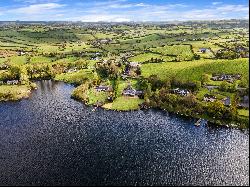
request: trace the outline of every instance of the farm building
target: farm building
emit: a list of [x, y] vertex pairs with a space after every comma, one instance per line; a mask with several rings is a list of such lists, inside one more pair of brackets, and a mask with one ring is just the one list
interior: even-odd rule
[[242, 97], [240, 103], [239, 102], [238, 106], [244, 108], [249, 108], [249, 97], [250, 96], [246, 95]]
[[212, 95], [206, 94], [205, 93], [203, 100], [207, 102], [214, 102], [216, 99], [216, 97]]
[[199, 51], [200, 52], [204, 53], [208, 51], [210, 49], [204, 48], [200, 48]]
[[17, 85], [19, 82], [19, 80], [8, 80], [7, 83], [7, 85]]
[[137, 62], [130, 62], [130, 66], [133, 68], [136, 68], [140, 66], [141, 65]]
[[95, 90], [99, 92], [102, 91], [108, 92], [112, 91], [112, 87], [108, 86], [104, 86], [100, 85], [101, 86], [97, 86], [96, 85]]
[[231, 82], [233, 82], [235, 80], [239, 80], [241, 77], [241, 75], [237, 74], [235, 75], [227, 74], [224, 74], [220, 75], [213, 75], [211, 79], [211, 80], [216, 81], [221, 81], [225, 80]]
[[77, 70], [77, 68], [75, 66], [74, 68], [70, 68], [70, 69], [64, 71], [64, 73], [70, 73], [78, 71]]
[[122, 94], [125, 96], [133, 96], [131, 97], [137, 96], [141, 96], [143, 93], [143, 91], [134, 89], [132, 87], [128, 86], [127, 88], [123, 90]]
[[185, 89], [175, 88], [177, 89], [173, 89], [172, 92], [179, 95], [184, 96], [186, 96], [190, 94], [190, 91], [189, 91]]

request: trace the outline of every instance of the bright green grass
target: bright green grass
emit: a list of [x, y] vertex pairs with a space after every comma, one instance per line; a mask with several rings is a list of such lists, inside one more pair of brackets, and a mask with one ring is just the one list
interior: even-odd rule
[[48, 57], [42, 56], [33, 56], [35, 57], [31, 57], [30, 62], [31, 63], [33, 64], [38, 63], [50, 63], [52, 59]]
[[161, 53], [163, 55], [174, 55], [181, 56], [179, 57], [183, 60], [191, 60], [193, 58], [193, 54], [189, 45], [175, 45], [171, 46], [168, 46], [152, 48], [151, 51]]
[[210, 94], [209, 90], [206, 88], [200, 88], [198, 92], [196, 94], [196, 98], [202, 101], [204, 97], [205, 94]]
[[57, 60], [53, 62], [53, 64], [58, 63], [66, 63], [73, 62], [79, 59], [78, 57], [70, 56], [68, 56], [68, 57]]
[[13, 56], [9, 58], [11, 63], [14, 64], [18, 65], [22, 65], [26, 63], [26, 56]]
[[114, 38], [115, 36], [115, 34], [111, 33], [104, 33], [98, 32], [94, 34], [95, 37], [99, 39], [106, 38]]
[[0, 58], [0, 64], [4, 63], [6, 60], [6, 58]]
[[238, 109], [238, 114], [241, 116], [249, 117], [249, 110], [243, 109]]
[[77, 37], [83, 41], [85, 41], [94, 40], [94, 39], [93, 35], [89, 34], [77, 34]]
[[43, 43], [39, 45], [38, 50], [41, 52], [47, 53], [54, 52], [59, 52], [59, 49], [57, 45], [53, 45], [45, 43]]
[[107, 92], [99, 92], [94, 89], [95, 88], [90, 88], [92, 89], [89, 89], [87, 93], [88, 99], [88, 104], [92, 105], [98, 102], [105, 102], [106, 98], [107, 100], [108, 94]]
[[248, 59], [223, 60], [213, 60], [203, 59], [205, 60], [190, 61], [176, 62], [172, 62], [153, 64], [154, 63], [147, 64], [143, 64], [141, 68], [143, 77], [148, 77], [151, 75], [157, 75], [163, 80], [169, 79], [175, 77], [179, 80], [187, 81], [191, 81], [196, 80], [200, 81], [203, 73], [211, 74], [214, 73], [231, 73], [235, 74], [238, 73], [242, 74], [242, 79], [248, 80], [249, 73], [248, 70], [249, 68]]
[[94, 76], [94, 72], [93, 74], [92, 70], [86, 69], [82, 70], [81, 70], [77, 72], [67, 73], [61, 73], [63, 74], [56, 75], [55, 80], [58, 80], [63, 81], [69, 83], [80, 84], [89, 79], [92, 79]]
[[144, 62], [150, 60], [152, 58], [156, 58], [161, 59], [162, 57], [162, 55], [151, 53], [142, 53], [144, 54], [140, 54], [133, 57], [129, 58], [129, 61], [138, 62]]
[[114, 100], [112, 104], [109, 103], [103, 106], [103, 108], [115, 110], [121, 111], [138, 110], [139, 108], [139, 104], [141, 104], [144, 100], [142, 99], [129, 97], [121, 96], [123, 97], [119, 97]]

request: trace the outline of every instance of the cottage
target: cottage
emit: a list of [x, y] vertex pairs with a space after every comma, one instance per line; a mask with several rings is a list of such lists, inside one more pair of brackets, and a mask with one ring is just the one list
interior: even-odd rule
[[101, 86], [97, 86], [96, 85], [95, 90], [99, 92], [101, 91], [108, 92], [112, 91], [112, 87], [108, 86], [104, 86], [100, 85]]
[[206, 48], [201, 48], [200, 47], [199, 52], [205, 53], [208, 49]]
[[132, 97], [136, 95], [136, 90], [132, 88], [127, 88], [129, 89], [124, 89], [122, 93], [123, 95], [128, 96], [132, 96]]
[[123, 90], [122, 94], [125, 96], [130, 96], [134, 97], [135, 96], [139, 96], [143, 95], [143, 91], [134, 89], [130, 86], [127, 87], [127, 88]]
[[230, 106], [231, 104], [231, 102], [230, 97], [225, 97], [227, 98], [222, 99], [223, 104], [226, 106]]
[[20, 56], [27, 54], [26, 53], [22, 51], [18, 51], [17, 53], [19, 57]]
[[240, 103], [238, 105], [239, 107], [248, 108], [249, 108], [249, 97], [250, 96], [246, 95], [242, 97]]
[[207, 102], [214, 102], [216, 99], [216, 97], [212, 95], [206, 94], [205, 93], [203, 100]]
[[172, 92], [174, 93], [182, 96], [186, 96], [190, 94], [191, 93], [187, 90], [185, 89], [175, 88], [177, 89], [173, 89]]
[[19, 82], [19, 80], [8, 80], [7, 83], [7, 85], [17, 85]]
[[213, 75], [211, 79], [211, 80], [216, 81], [223, 81], [225, 80], [231, 83], [233, 83], [233, 81], [237, 79], [238, 81], [241, 77], [242, 76], [238, 74], [234, 75], [228, 74], [223, 74], [221, 75]]
[[130, 62], [130, 66], [133, 68], [136, 68], [140, 66], [141, 65], [137, 62]]
[[129, 74], [129, 72], [124, 72], [124, 74], [121, 74], [121, 78], [124, 80], [128, 80], [126, 79], [131, 76], [127, 75]]
[[0, 70], [5, 70], [9, 68], [9, 65], [5, 64], [1, 64], [0, 66]]
[[91, 57], [90, 60], [99, 60], [99, 57]]
[[71, 68], [65, 71], [65, 72], [70, 73], [78, 71], [77, 70], [77, 68], [75, 67], [73, 68]]

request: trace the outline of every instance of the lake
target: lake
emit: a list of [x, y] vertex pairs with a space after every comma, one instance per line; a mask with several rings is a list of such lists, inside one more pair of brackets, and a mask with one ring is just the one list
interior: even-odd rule
[[87, 107], [82, 103], [70, 98], [73, 86], [61, 82], [45, 81], [37, 81], [38, 89], [33, 92], [30, 98], [15, 102], [0, 102], [0, 185], [136, 185], [249, 185], [249, 131], [244, 132], [236, 129], [203, 125], [199, 127], [194, 126], [195, 120], [181, 117], [162, 111], [154, 110], [126, 112], [107, 111], [99, 108], [92, 112], [93, 107]]

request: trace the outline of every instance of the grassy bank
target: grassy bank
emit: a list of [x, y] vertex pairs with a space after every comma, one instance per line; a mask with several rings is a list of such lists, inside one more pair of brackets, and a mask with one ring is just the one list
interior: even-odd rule
[[28, 98], [31, 92], [32, 88], [31, 86], [23, 85], [1, 85], [0, 88], [0, 101], [14, 101], [19, 100], [23, 98]]

